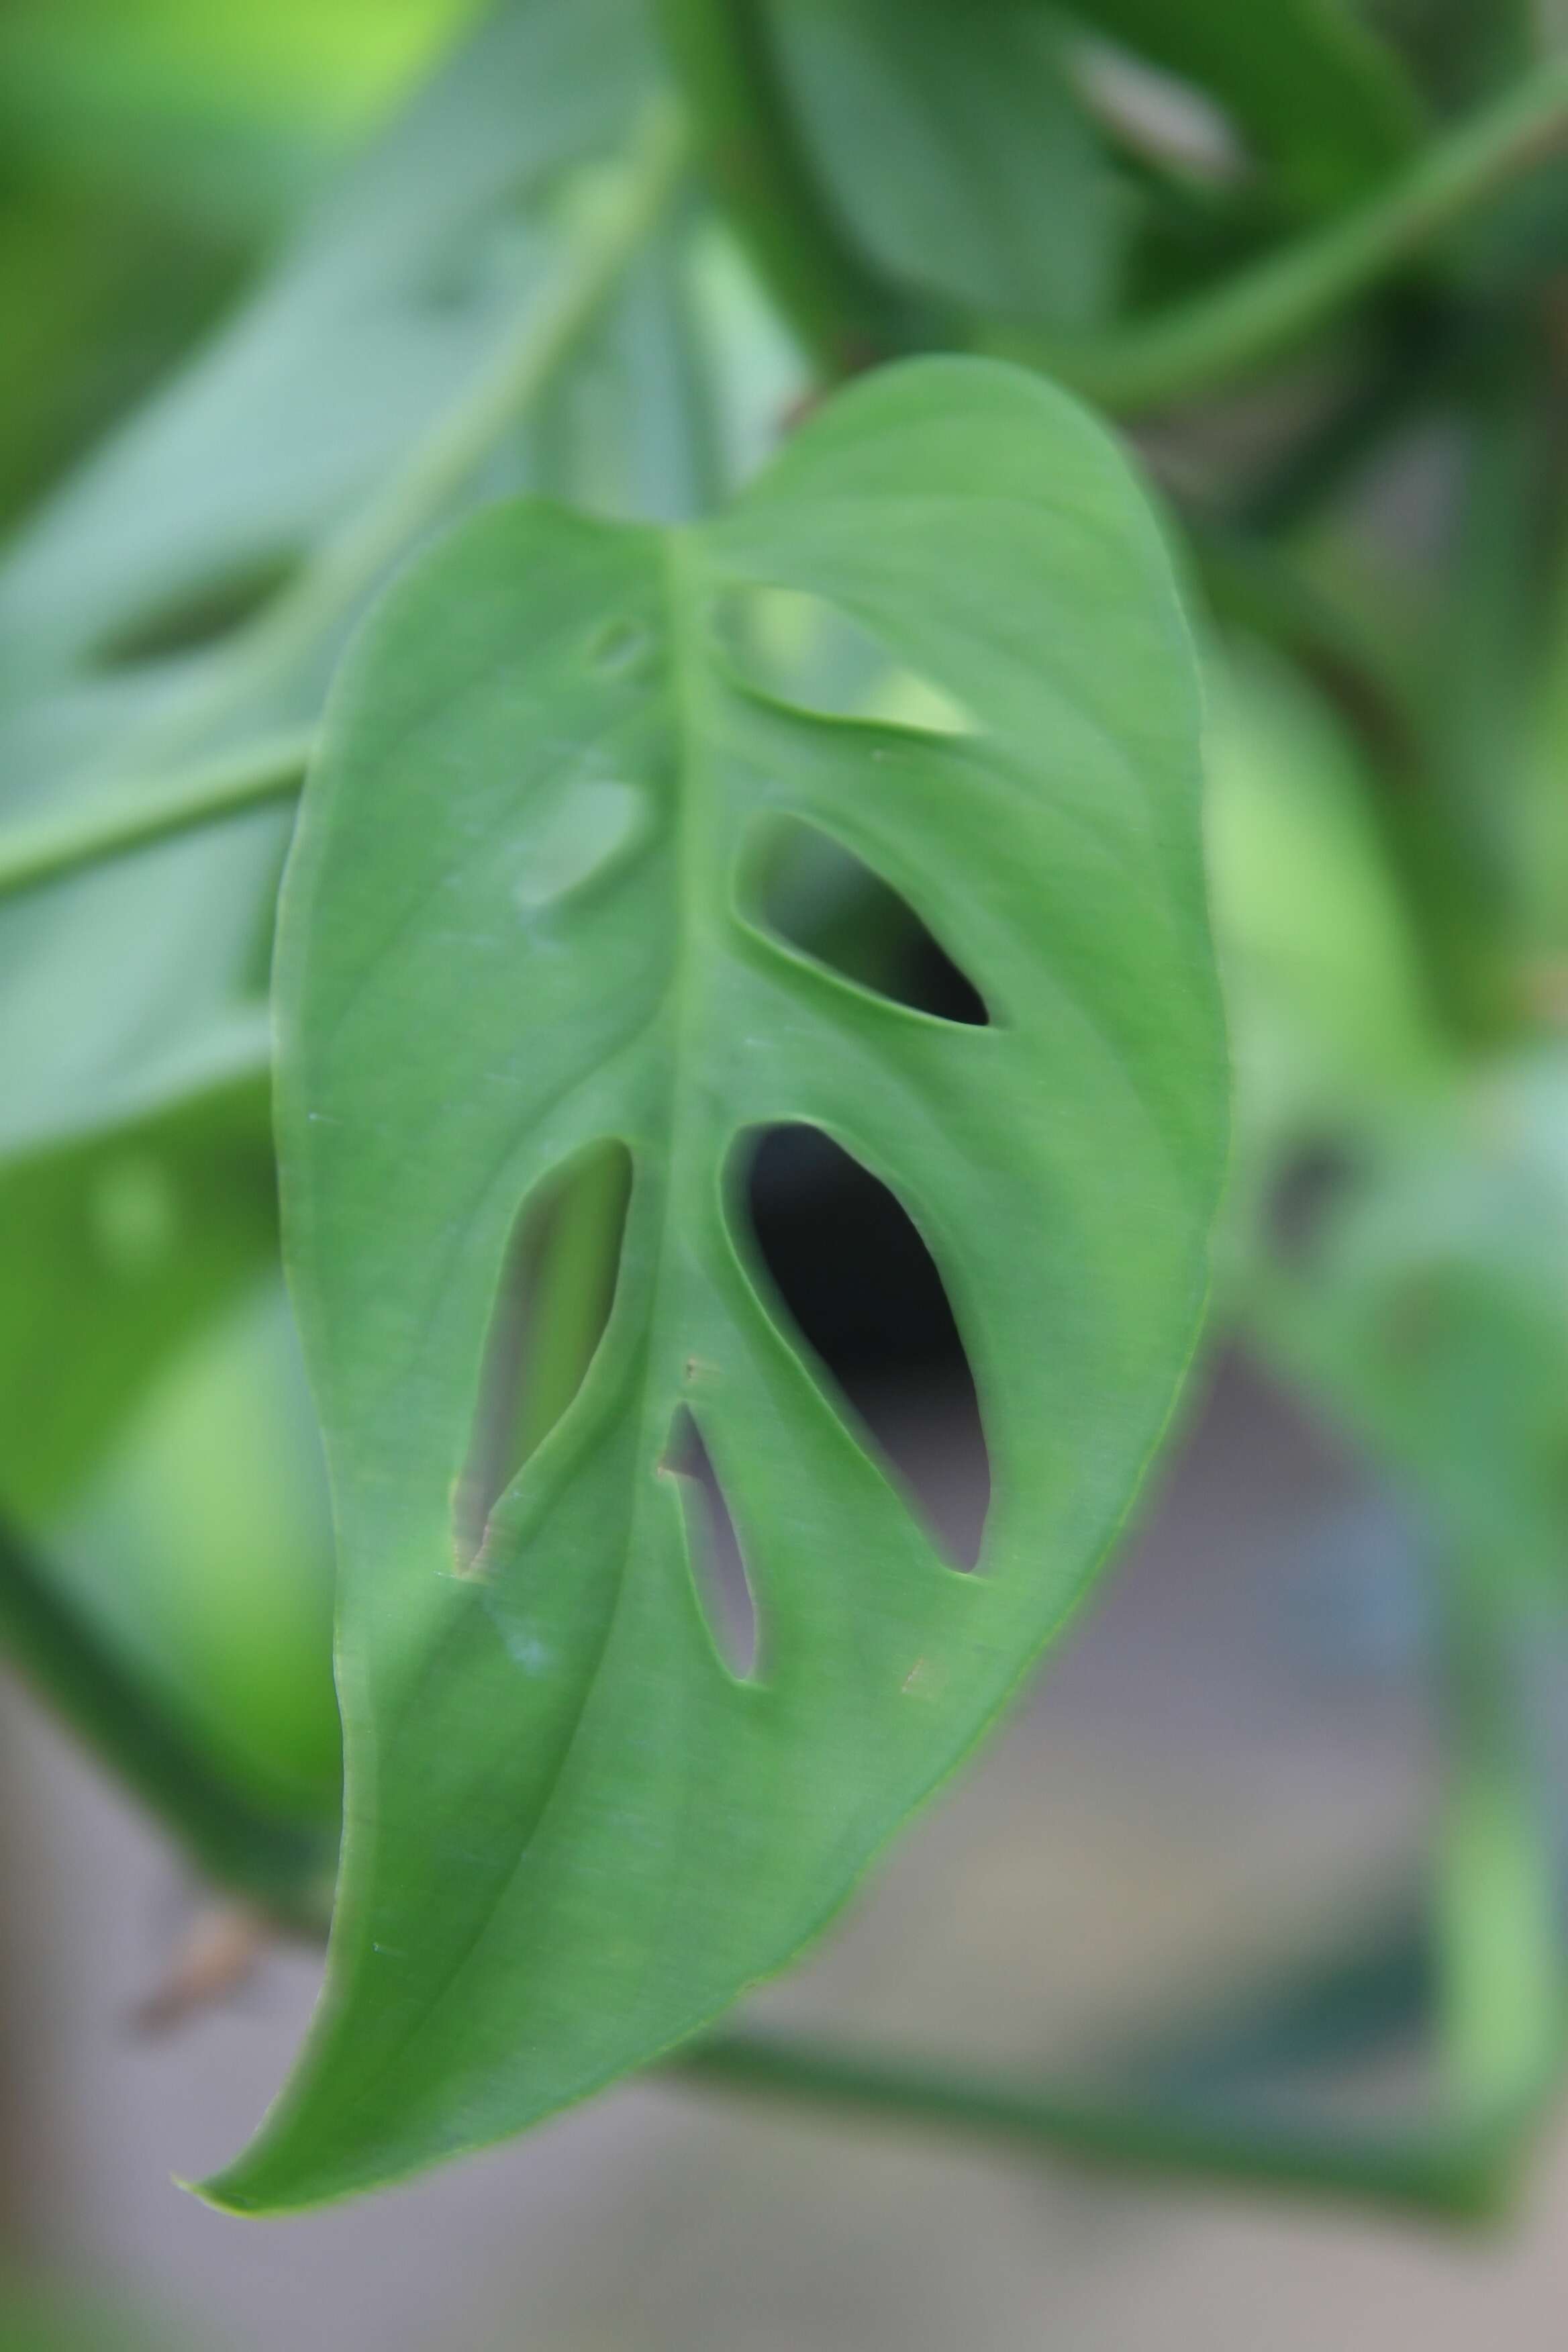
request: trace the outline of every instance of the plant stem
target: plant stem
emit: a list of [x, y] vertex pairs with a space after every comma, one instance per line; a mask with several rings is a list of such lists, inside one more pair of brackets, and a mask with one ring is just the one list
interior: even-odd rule
[[1521, 856], [1521, 810], [1526, 788], [1529, 710], [1541, 661], [1540, 616], [1558, 423], [1547, 355], [1533, 321], [1497, 320], [1486, 352], [1472, 371], [1462, 487], [1451, 526], [1446, 586], [1431, 638], [1422, 705], [1431, 817], [1448, 840], [1457, 880], [1453, 929], [1454, 967], [1481, 1020], [1505, 1035], [1518, 1014], [1517, 942], [1526, 917], [1532, 877]]
[[910, 336], [900, 330], [894, 302], [860, 260], [840, 228], [797, 137], [773, 68], [768, 32], [756, 0], [661, 0], [665, 44], [679, 73], [706, 168], [733, 225], [784, 316], [831, 383], [910, 347]]
[[114, 1653], [71, 1605], [13, 1528], [0, 1522], [0, 1632], [11, 1663], [93, 1744], [116, 1775], [175, 1831], [203, 1871], [217, 1884], [255, 1897], [270, 1914], [291, 1925], [314, 1929], [324, 1916], [332, 1858], [332, 1835], [314, 1824], [272, 1816], [225, 1783], [209, 1759], [149, 1698]]
[[303, 733], [272, 739], [151, 788], [128, 788], [61, 814], [0, 831], [0, 900], [24, 895], [66, 877], [131, 854], [165, 838], [295, 796], [300, 787], [311, 749], [312, 738]]
[[1096, 336], [1047, 338], [1010, 333], [991, 341], [988, 347], [1046, 370], [1103, 405], [1127, 414], [1214, 392], [1282, 353], [1471, 211], [1481, 200], [1568, 142], [1568, 58], [1556, 56], [1427, 148], [1383, 190], [1341, 218], [1239, 273], [1215, 289]]
[[1531, 1616], [1490, 1561], [1450, 1563], [1444, 1591], [1446, 1778], [1437, 1892], [1440, 2032], [1447, 2100], [1459, 2116], [1544, 2096], [1557, 2081], [1564, 2052], [1564, 1967], [1558, 1923], [1556, 1874], [1548, 1816], [1534, 1767], [1528, 1712], [1529, 1661], [1541, 1648]]
[[1486, 2219], [1502, 2210], [1511, 2190], [1521, 2131], [1534, 2117], [1531, 2110], [1477, 2126], [1394, 2135], [1315, 2133], [1248, 2125], [1218, 2115], [1106, 2099], [886, 2058], [792, 2037], [735, 2032], [713, 2037], [681, 2053], [675, 2071], [698, 2084], [852, 2110], [886, 2121], [968, 2131], [1106, 2168], [1264, 2190], [1347, 2198], [1451, 2218]]

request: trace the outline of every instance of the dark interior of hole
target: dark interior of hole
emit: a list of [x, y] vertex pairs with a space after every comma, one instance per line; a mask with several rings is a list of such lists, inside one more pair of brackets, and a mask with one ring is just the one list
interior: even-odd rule
[[105, 636], [95, 648], [94, 659], [100, 670], [115, 670], [192, 654], [216, 643], [260, 612], [296, 575], [300, 565], [295, 554], [267, 555], [213, 576], [133, 616], [127, 624]]
[[[747, 1202], [754, 1240], [769, 1276], [801, 1334], [916, 1496], [954, 1559], [973, 1565], [990, 1480], [974, 1381], [940, 1274], [921, 1235], [895, 1195], [820, 1129], [795, 1124], [767, 1130], [751, 1163]], [[928, 1448], [919, 1434], [934, 1424], [940, 1429], [940, 1444]]]
[[754, 906], [759, 918], [773, 932], [842, 976], [915, 1010], [967, 1025], [986, 1025], [989, 1016], [983, 997], [901, 894], [843, 845], [814, 826], [789, 818], [773, 823], [758, 846], [753, 872]]
[[898, 985], [892, 992], [899, 1000], [921, 1011], [965, 1025], [988, 1025], [988, 1015], [984, 1002], [970, 980], [922, 926], [914, 936], [904, 944]]

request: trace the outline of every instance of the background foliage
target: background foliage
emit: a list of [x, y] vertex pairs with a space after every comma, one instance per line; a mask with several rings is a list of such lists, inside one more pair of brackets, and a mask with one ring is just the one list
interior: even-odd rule
[[[17, 1658], [204, 1869], [294, 1925], [317, 1923], [338, 1832], [326, 1634], [330, 1535], [310, 1411], [281, 1299], [269, 1105], [272, 915], [297, 788], [349, 633], [424, 542], [497, 498], [541, 492], [600, 521], [517, 524], [519, 571], [562, 596], [584, 546], [585, 622], [647, 627], [648, 525], [687, 527], [710, 585], [766, 588], [737, 630], [662, 689], [710, 701], [714, 739], [740, 771], [819, 772], [868, 830], [829, 851], [777, 842], [757, 883], [798, 954], [859, 990], [859, 1040], [880, 1076], [837, 1123], [897, 1191], [870, 992], [902, 1000], [935, 954], [990, 1003], [976, 908], [1032, 870], [1045, 939], [996, 968], [996, 1005], [1018, 1016], [1077, 960], [1110, 1034], [1072, 1109], [1060, 1194], [1110, 1237], [1037, 1262], [1121, 1303], [1029, 1344], [1023, 1265], [979, 1166], [1050, 1187], [1038, 1079], [918, 1110], [902, 1068], [897, 1118], [969, 1138], [1006, 1118], [952, 1193], [910, 1202], [981, 1387], [999, 1515], [1042, 1538], [1061, 1486], [1005, 1422], [1053, 1423], [1074, 1403], [1097, 1496], [994, 1664], [904, 1771], [884, 1738], [845, 1750], [848, 1776], [872, 1762], [883, 1826], [942, 1768], [1047, 1629], [1130, 1490], [1184, 1350], [1218, 1124], [1184, 850], [1163, 820], [1149, 883], [1050, 907], [1057, 836], [985, 850], [942, 814], [879, 833], [858, 761], [913, 745], [951, 806], [970, 729], [1058, 789], [1092, 742], [1065, 716], [1066, 683], [999, 679], [973, 648], [1082, 626], [1072, 683], [1148, 782], [1177, 775], [1189, 719], [1157, 723], [1149, 552], [1099, 587], [1041, 526], [1062, 569], [1053, 609], [1030, 551], [900, 520], [911, 488], [993, 496], [1005, 436], [975, 387], [1057, 378], [1131, 435], [1161, 503], [1198, 648], [1207, 710], [1209, 884], [1237, 1065], [1235, 1150], [1214, 1317], [1385, 1469], [1428, 1529], [1445, 1633], [1448, 1752], [1434, 1930], [1443, 2085], [1428, 2126], [1389, 2142], [1263, 2147], [1187, 2109], [1088, 2119], [1003, 2085], [914, 2081], [878, 2061], [719, 2042], [692, 2063], [809, 2093], [953, 2111], [1142, 2159], [1248, 2167], [1458, 2203], [1488, 2200], [1552, 2086], [1561, 2028], [1555, 1863], [1521, 1663], [1560, 1607], [1566, 1461], [1562, 282], [1568, 67], [1549, 15], [1521, 5], [16, 8], [3, 30], [6, 132], [0, 385], [0, 1623]], [[415, 875], [443, 871], [417, 804], [318, 886], [281, 971], [284, 1050], [300, 1071], [279, 1132], [299, 1234], [290, 1247], [343, 1497], [363, 1476], [399, 1518], [385, 1467], [427, 1426], [417, 1397], [389, 1412], [323, 1338], [333, 1284], [385, 1298], [447, 1213], [394, 1244], [397, 1183], [328, 1175], [303, 1125], [316, 1046], [346, 1015], [304, 956], [305, 926], [344, 952]], [[500, 1790], [460, 1661], [449, 1698], [410, 1675], [408, 1624], [384, 1603], [386, 1541], [349, 1511], [343, 1689], [378, 1748], [360, 1801], [405, 1857], [402, 1901], [456, 1931], [454, 1825], [490, 1806], [487, 1874], [515, 1866], [516, 1790]], [[672, 2041], [822, 1916], [821, 1888], [762, 1934], [712, 1830], [674, 1848], [689, 1945], [662, 1952], [668, 1994], [619, 2052], [477, 2114], [449, 2052], [428, 2078], [446, 2105], [384, 2168], [503, 2127]], [[399, 695], [461, 700], [476, 623], [448, 656], [416, 599], [545, 642], [545, 617], [489, 604], [479, 522], [419, 562], [350, 669], [306, 810], [298, 877], [357, 761], [378, 790], [395, 767]], [[482, 1099], [469, 961], [494, 910], [456, 891], [390, 968], [428, 1024], [430, 1104], [395, 1033], [329, 1094], [415, 1153], [437, 1125], [461, 1049]], [[769, 1612], [762, 1549], [787, 1507], [751, 1448], [699, 1426]], [[537, 1246], [588, 1271], [539, 1328], [579, 1332], [552, 1377], [569, 1398], [604, 1319], [579, 1195]], [[1191, 1159], [1175, 1194], [1129, 1177], [1115, 1073], [1138, 1070]], [[532, 1175], [613, 1129], [553, 1130], [537, 1169], [509, 1160], [472, 1265], [493, 1276]], [[621, 771], [578, 776], [573, 828], [541, 846], [571, 882], [591, 874]], [[492, 1355], [479, 1288], [436, 1393], [465, 1432]], [[499, 753], [479, 718], [443, 738], [487, 852]], [[1028, 465], [1079, 494], [1100, 438], [1054, 407]], [[464, 2063], [492, 2074], [513, 2032], [499, 1954]], [[542, 671], [525, 715], [580, 752], [570, 666]], [[628, 1933], [625, 1855], [600, 1909], [556, 1908], [589, 1941]], [[868, 636], [846, 588], [851, 552], [897, 570]], [[733, 1906], [726, 1977], [688, 1869], [711, 1868]], [[835, 1527], [856, 1508], [842, 1437], [820, 1437]], [[942, 422], [894, 482], [899, 400]], [[341, 1299], [330, 1311], [374, 1371], [385, 1330]], [[1018, 1325], [1001, 1356], [976, 1302], [1012, 1285]], [[1094, 1369], [1123, 1315], [1145, 1383]], [[299, 2197], [371, 2177], [363, 2163], [267, 2193]], [[804, 1080], [741, 1119], [805, 1118]], [[555, 943], [569, 975], [588, 971], [574, 919]], [[900, 1534], [856, 1538], [890, 1575]]]

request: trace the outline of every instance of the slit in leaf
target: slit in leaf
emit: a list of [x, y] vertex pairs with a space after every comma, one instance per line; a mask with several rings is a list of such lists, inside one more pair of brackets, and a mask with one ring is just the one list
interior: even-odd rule
[[94, 648], [93, 661], [100, 671], [112, 672], [193, 655], [206, 649], [250, 621], [298, 576], [301, 561], [296, 553], [287, 552], [258, 556], [188, 585], [135, 614], [128, 622], [106, 635]]
[[697, 1596], [714, 1646], [724, 1666], [738, 1681], [755, 1679], [760, 1642], [758, 1613], [736, 1528], [694, 1416], [685, 1404], [678, 1408], [660, 1470], [681, 1480], [689, 1559]]
[[921, 1234], [894, 1193], [820, 1129], [799, 1123], [766, 1129], [754, 1146], [744, 1189], [755, 1248], [784, 1313], [857, 1435], [888, 1467], [950, 1566], [971, 1570], [978, 1562], [991, 1488], [990, 1465], [973, 1372], [940, 1272]]
[[816, 716], [882, 722], [937, 734], [968, 735], [977, 731], [972, 715], [936, 682], [912, 670], [866, 628], [825, 599], [795, 589], [749, 586], [728, 591], [716, 604], [716, 626], [725, 653], [744, 682], [769, 697]]
[[482, 1567], [492, 1511], [523, 1466], [563, 1417], [581, 1389], [609, 1318], [618, 1273], [631, 1179], [631, 1156], [623, 1143], [608, 1141], [589, 1148], [541, 1185], [522, 1206], [507, 1249], [488, 1331], [468, 1450], [452, 1493], [455, 1566], [463, 1574]]
[[953, 961], [903, 895], [831, 834], [793, 816], [770, 815], [755, 825], [742, 874], [742, 898], [746, 911], [774, 935], [842, 977], [910, 1009], [967, 1025], [988, 1025], [989, 1009], [973, 981]]

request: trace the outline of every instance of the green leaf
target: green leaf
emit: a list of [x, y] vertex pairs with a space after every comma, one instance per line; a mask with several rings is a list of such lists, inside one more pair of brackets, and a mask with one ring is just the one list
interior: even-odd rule
[[869, 262], [902, 287], [976, 310], [1065, 328], [1091, 324], [1110, 308], [1125, 226], [1123, 199], [1065, 71], [1060, 25], [1034, 0], [992, 0], [961, 10], [946, 0], [772, 0], [771, 20], [781, 67], [807, 149], [838, 211]]
[[1495, 1591], [1509, 1583], [1525, 1595], [1561, 1592], [1568, 1517], [1568, 1059], [1555, 1050], [1477, 1075], [1398, 1129], [1350, 1171], [1306, 1243], [1287, 1261], [1254, 1265], [1241, 1299], [1248, 1326], [1266, 1352], [1358, 1442], [1397, 1475], [1444, 1550], [1473, 1565]]
[[1389, 786], [1371, 772], [1356, 738], [1304, 677], [1262, 646], [1238, 637], [1209, 663], [1205, 840], [1243, 1129], [1275, 1148], [1321, 1133], [1323, 1127], [1426, 1094], [1446, 1076], [1444, 1050], [1415, 940], [1375, 818], [1375, 795]]
[[209, 1769], [260, 1811], [317, 1826], [336, 1827], [341, 1739], [331, 1671], [331, 1533], [319, 1438], [277, 1264], [168, 1362], [86, 1494], [48, 1538], [55, 1584], [158, 1706], [209, 1759]]
[[1070, 0], [1074, 16], [1157, 65], [1196, 84], [1221, 101], [1277, 173], [1286, 195], [1310, 208], [1331, 206], [1352, 198], [1410, 153], [1420, 125], [1419, 103], [1394, 53], [1339, 0]]
[[[0, 563], [0, 801], [8, 815], [87, 802], [160, 778], [193, 740], [230, 740], [272, 714], [316, 715], [326, 669], [323, 647], [308, 644], [284, 677], [227, 684], [247, 619], [402, 461], [525, 314], [563, 249], [560, 175], [625, 139], [650, 79], [651, 48], [621, 0], [517, 0], [499, 10], [357, 166], [230, 325], [42, 507]], [[0, 1276], [11, 1287], [0, 1349], [0, 1495], [33, 1526], [79, 1485], [147, 1381], [267, 1255], [271, 1214], [265, 1063], [249, 1045], [244, 1116], [254, 1149], [237, 1175], [232, 1102], [173, 1108], [198, 1082], [214, 1040], [231, 1035], [263, 981], [287, 819], [268, 811], [0, 908]], [[116, 1167], [143, 1166], [143, 1223], [163, 1215], [169, 1258], [130, 1277], [112, 1263]], [[559, 423], [549, 449], [524, 451], [522, 467], [549, 480], [605, 422], [595, 415]], [[661, 315], [615, 362], [618, 387], [655, 373]], [[640, 491], [676, 462], [664, 446], [622, 468]], [[650, 433], [674, 404], [668, 392], [643, 402]], [[326, 639], [348, 616], [328, 609]]]
[[495, 10], [326, 197], [237, 317], [63, 486], [19, 538], [0, 575], [0, 634], [20, 680], [63, 663], [117, 676], [131, 647], [188, 615], [191, 629], [306, 555], [383, 478], [505, 337], [560, 251], [559, 179], [566, 171], [624, 144], [649, 89], [654, 58], [637, 0], [511, 0]]
[[[933, 359], [870, 377], [820, 413], [736, 508], [687, 530], [605, 526], [527, 501], [476, 518], [394, 588], [338, 682], [286, 892], [279, 950], [280, 1137], [290, 1271], [325, 1435], [341, 1543], [340, 1683], [347, 1741], [347, 1845], [325, 2002], [297, 2079], [254, 2147], [209, 2193], [233, 2209], [289, 2208], [372, 2185], [521, 2127], [688, 2036], [826, 1923], [879, 1846], [970, 1747], [1084, 1588], [1159, 1436], [1195, 1332], [1224, 1147], [1223, 1050], [1202, 897], [1194, 666], [1160, 537], [1114, 444], [1059, 393], [999, 364]], [[977, 1573], [952, 1569], [766, 1291], [736, 1201], [753, 1137], [779, 1120], [819, 1126], [895, 1191], [935, 1254], [976, 1376], [994, 1496]], [[629, 1152], [634, 1179], [609, 1325], [573, 1402], [492, 1504], [468, 1574], [475, 1439], [496, 1417], [491, 1381], [520, 1213], [601, 1142]], [[948, 1024], [850, 985], [765, 934], [744, 896], [755, 833], [783, 813], [830, 832], [903, 893], [986, 996], [990, 1026]], [[728, 650], [752, 595], [781, 591], [827, 604], [942, 697], [957, 732], [842, 719], [793, 708], [748, 685]], [[760, 1675], [740, 1682], [721, 1664], [694, 1581], [676, 1466], [689, 1413], [737, 1525], [761, 1620]]]
[[0, 1517], [0, 1628], [7, 1663], [47, 1699], [131, 1792], [152, 1809], [199, 1867], [217, 1883], [252, 1894], [281, 1916], [319, 1926], [330, 1881], [334, 1824], [319, 1809], [313, 1821], [262, 1805], [228, 1778], [219, 1759], [119, 1648], [111, 1634], [68, 1593], [54, 1562]]
[[316, 1434], [279, 1301], [264, 1319], [253, 1297], [278, 1260], [267, 1024], [237, 1020], [105, 1102], [99, 1122], [0, 1162], [0, 1647], [216, 1879], [317, 1918], [336, 1826], [339, 1740], [330, 1678], [330, 1538]]
[[[16, 815], [152, 781], [196, 752], [316, 717], [336, 637], [374, 578], [353, 583], [282, 664], [247, 668], [247, 625], [311, 564], [505, 345], [569, 247], [561, 180], [627, 142], [653, 71], [642, 16], [624, 0], [514, 0], [497, 10], [336, 188], [233, 321], [43, 504], [0, 562], [0, 808]], [[0, 909], [0, 976], [10, 1011], [0, 1042], [0, 1129], [36, 1139], [94, 1118], [128, 1066], [151, 1067], [200, 1035], [238, 992], [255, 992], [287, 828], [268, 816], [179, 844], [20, 907]]]
[[263, 1023], [236, 1022], [104, 1102], [95, 1121], [0, 1159], [0, 1292], [6, 1305], [0, 1343], [0, 1507], [32, 1528], [48, 1523], [82, 1486], [145, 1386], [202, 1325], [255, 1279], [276, 1253], [275, 1188], [270, 1135], [268, 1042]]

